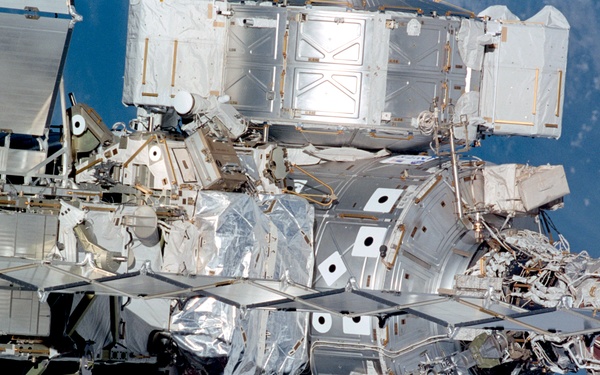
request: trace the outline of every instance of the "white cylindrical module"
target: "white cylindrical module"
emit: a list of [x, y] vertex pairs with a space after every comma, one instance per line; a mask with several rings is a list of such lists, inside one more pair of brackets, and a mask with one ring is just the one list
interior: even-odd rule
[[[337, 202], [326, 209], [315, 210], [314, 257], [315, 263], [313, 289], [345, 289], [353, 279], [360, 290], [372, 290], [434, 294], [440, 289], [451, 289], [454, 284], [454, 275], [464, 273], [480, 246], [473, 233], [458, 219], [453, 202], [455, 198], [451, 182], [454, 178], [447, 161], [431, 157], [403, 156], [343, 162], [304, 166], [305, 171], [293, 171], [285, 177], [302, 185], [296, 193], [309, 197], [322, 196], [321, 203], [331, 198], [323, 194], [323, 186], [328, 186], [334, 191]], [[366, 316], [342, 317], [313, 312], [310, 328], [311, 356], [311, 373], [347, 374], [360, 367], [375, 366], [382, 369], [390, 369], [390, 373], [405, 373], [405, 369], [417, 368], [422, 360], [421, 354], [425, 349], [432, 359], [458, 350], [456, 342], [448, 341], [423, 344], [418, 350], [406, 351], [395, 357], [381, 355], [371, 347], [373, 336], [386, 338], [385, 349], [394, 354], [412, 345], [419, 346], [423, 337], [436, 337], [443, 334], [442, 326], [408, 314], [388, 316], [381, 327], [378, 319]], [[472, 177], [477, 169], [466, 169], [459, 177], [461, 181], [477, 181]], [[469, 184], [461, 198], [468, 202], [473, 201]], [[368, 223], [364, 218], [373, 218]]]
[[133, 224], [133, 231], [138, 238], [145, 246], [150, 247], [155, 245], [159, 242], [160, 238], [158, 231], [158, 221], [156, 213], [150, 206], [139, 206], [136, 210], [133, 216], [134, 221]]
[[190, 117], [196, 114], [204, 112], [208, 110], [210, 106], [210, 101], [196, 94], [193, 94], [186, 91], [179, 91], [175, 96], [173, 100], [173, 106], [175, 110], [180, 116], [185, 117]]

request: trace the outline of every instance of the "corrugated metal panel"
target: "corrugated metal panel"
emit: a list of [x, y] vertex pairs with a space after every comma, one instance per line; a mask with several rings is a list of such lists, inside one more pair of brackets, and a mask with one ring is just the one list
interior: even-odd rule
[[0, 217], [0, 255], [9, 257], [14, 256], [15, 252], [15, 236], [17, 224], [17, 220], [14, 219], [17, 214], [2, 214]]
[[36, 259], [40, 259], [51, 250], [57, 240], [57, 235], [58, 221], [56, 217], [43, 215], [22, 213], [17, 213], [13, 214], [0, 214], [0, 256], [16, 256]]
[[[40, 151], [23, 150], [6, 148], [2, 147], [0, 150], [0, 174], [17, 175], [22, 175], [30, 171], [37, 165], [46, 159], [46, 152]], [[43, 168], [40, 168], [40, 172], [43, 172]]]
[[28, 0], [24, 2], [23, 0], [0, 0], [0, 7], [5, 8], [12, 9], [16, 9], [23, 10], [25, 6], [33, 8], [37, 8], [41, 12], [62, 14], [64, 15], [68, 14], [68, 9], [66, 5], [65, 1], [41, 0]]
[[[0, 74], [0, 129], [7, 129], [15, 133], [36, 135], [40, 136], [50, 121], [67, 44], [70, 31], [69, 27], [70, 19], [66, 18], [52, 18], [42, 17], [38, 19], [31, 19], [22, 14], [0, 13]], [[23, 2], [18, 2], [22, 4], [17, 9], [23, 9]], [[66, 8], [63, 3], [62, 8]]]
[[37, 215], [26, 215], [17, 215], [17, 228], [14, 234], [15, 240], [15, 256], [32, 258], [40, 260], [43, 254], [43, 249], [45, 229], [45, 217]]
[[2, 317], [0, 320], [0, 331], [4, 334], [26, 335], [33, 336], [48, 336], [50, 332], [50, 312], [47, 303], [40, 302], [36, 292], [12, 290], [0, 290], [0, 313]]

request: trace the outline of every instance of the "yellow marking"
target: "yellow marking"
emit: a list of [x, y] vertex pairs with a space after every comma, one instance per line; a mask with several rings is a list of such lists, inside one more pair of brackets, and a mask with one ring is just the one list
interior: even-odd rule
[[343, 131], [342, 130], [332, 131], [322, 131], [310, 130], [306, 130], [300, 127], [296, 127], [295, 129], [300, 132], [303, 133], [317, 134], [330, 135], [338, 135], [343, 134]]
[[563, 71], [561, 70], [559, 70], [558, 86], [557, 95], [557, 102], [556, 107], [555, 114], [557, 117], [560, 116], [560, 104], [562, 87]]
[[102, 159], [97, 159], [95, 160], [84, 167], [76, 171], [76, 175], [77, 175], [94, 166], [102, 162]]
[[176, 39], [174, 42], [172, 70], [171, 85], [173, 88], [175, 85], [176, 70], [177, 64], [177, 56], [178, 42]]
[[352, 6], [354, 5], [349, 2], [344, 1], [328, 0], [307, 0], [305, 5], [316, 4], [325, 4], [340, 5], [351, 9], [355, 8]]
[[287, 57], [288, 41], [289, 34], [287, 30], [286, 30], [284, 34], [283, 41], [283, 45], [282, 54], [284, 59], [288, 58]]
[[284, 80], [286, 73], [285, 69], [281, 72], [280, 89], [280, 93], [281, 97], [284, 97]]
[[372, 215], [358, 214], [346, 213], [342, 213], [338, 215], [341, 218], [350, 218], [367, 219], [375, 221], [378, 221], [378, 217]]
[[142, 192], [147, 195], [153, 195], [153, 191], [148, 188], [138, 183], [139, 184], [134, 185], [134, 188]]
[[371, 133], [369, 133], [369, 136], [373, 138], [380, 139], [388, 139], [402, 141], [408, 141], [413, 139], [415, 137], [411, 135], [409, 135], [405, 137], [385, 136], [378, 135], [374, 132]]
[[[443, 71], [447, 73], [448, 72], [450, 71], [451, 67], [451, 55], [452, 49], [449, 42], [446, 42], [444, 48], [446, 51], [446, 63], [444, 67], [443, 66]], [[446, 88], [447, 88], [447, 84], [445, 83], [443, 84], [446, 84]]]
[[421, 8], [405, 6], [404, 6], [383, 5], [378, 8], [380, 11], [384, 11], [388, 9], [399, 10], [410, 11], [414, 11], [419, 14], [423, 14], [424, 13], [422, 9]]
[[147, 59], [149, 44], [149, 38], [146, 38], [145, 41], [144, 54], [143, 63], [143, 67], [142, 84], [145, 85], [146, 83], [147, 63]]
[[507, 35], [508, 31], [507, 27], [503, 26], [501, 32], [501, 40], [502, 42], [506, 42], [507, 40]]
[[509, 120], [496, 120], [495, 123], [500, 124], [518, 125], [529, 126], [534, 126], [534, 123], [532, 122], [511, 121]]
[[384, 260], [386, 259], [381, 258], [383, 263], [389, 271], [390, 270], [391, 270], [395, 264], [402, 245], [405, 233], [405, 228], [404, 224], [401, 224], [398, 229], [401, 231], [400, 237], [396, 246], [394, 254], [392, 259], [390, 263]]
[[422, 196], [416, 198], [415, 200], [415, 204], [419, 204], [433, 189], [441, 180], [442, 179], [441, 175], [437, 175], [439, 176], [436, 176], [436, 179], [426, 191]]
[[163, 140], [159, 141], [164, 144], [167, 156], [173, 177], [172, 185], [177, 185], [177, 179], [171, 156], [170, 153], [170, 151], [166, 142], [167, 141], [163, 139]]
[[157, 139], [157, 135], [153, 135], [149, 137], [139, 149], [134, 152], [132, 156], [123, 164], [124, 168], [127, 168], [130, 162], [147, 146], [152, 142], [152, 141]]

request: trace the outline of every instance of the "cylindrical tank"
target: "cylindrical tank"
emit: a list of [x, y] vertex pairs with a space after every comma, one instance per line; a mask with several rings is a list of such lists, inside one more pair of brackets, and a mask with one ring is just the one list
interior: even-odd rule
[[175, 96], [173, 100], [173, 105], [175, 110], [180, 116], [185, 117], [190, 117], [208, 110], [210, 106], [210, 102], [206, 99], [196, 94], [193, 94], [186, 91], [179, 91]]

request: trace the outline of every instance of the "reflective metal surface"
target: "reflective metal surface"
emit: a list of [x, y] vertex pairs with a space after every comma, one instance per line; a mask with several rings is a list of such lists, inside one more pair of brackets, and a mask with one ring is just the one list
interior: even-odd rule
[[33, 0], [23, 9], [13, 0], [0, 0], [3, 87], [0, 91], [0, 132], [24, 134], [28, 137], [6, 135], [0, 153], [0, 299], [0, 357], [46, 362], [78, 361], [81, 374], [90, 374], [95, 364], [148, 364], [162, 373], [287, 374], [485, 374], [494, 372], [561, 373], [580, 370], [600, 371], [598, 347], [600, 264], [585, 253], [573, 254], [561, 234], [554, 238], [546, 211], [560, 207], [569, 189], [563, 167], [492, 166], [460, 155], [491, 134], [557, 137], [561, 132], [564, 72], [569, 25], [560, 12], [549, 6], [524, 23], [502, 6], [486, 10], [480, 17], [439, 0], [289, 2], [135, 1], [130, 2], [123, 102], [137, 107], [137, 117], [108, 129], [93, 108], [74, 102], [69, 110], [60, 84], [62, 119], [57, 152], [49, 157], [48, 123], [71, 26], [80, 19], [69, 1], [62, 11], [40, 0]]
[[[47, 16], [41, 17], [36, 16], [28, 17], [22, 14], [12, 14], [0, 12], [0, 47], [3, 52], [0, 57], [0, 120], [0, 129], [5, 129], [17, 133], [41, 136], [49, 124], [56, 98], [70, 32], [70, 18], [51, 18]], [[41, 9], [54, 12], [58, 7], [47, 2], [37, 2], [42, 4]], [[15, 8], [21, 10], [24, 5], [20, 2], [14, 2]], [[67, 8], [63, 4], [60, 9], [63, 14]], [[21, 43], [14, 42], [21, 39]]]

